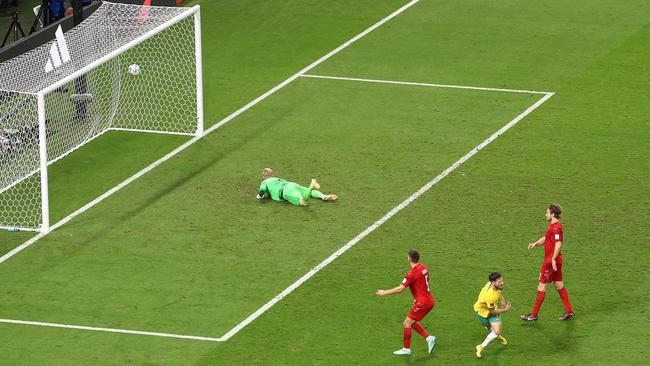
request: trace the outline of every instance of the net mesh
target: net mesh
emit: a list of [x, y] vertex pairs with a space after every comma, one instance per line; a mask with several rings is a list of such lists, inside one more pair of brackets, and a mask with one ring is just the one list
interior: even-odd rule
[[[188, 12], [188, 8], [158, 7], [146, 7], [134, 5], [103, 2], [99, 8], [79, 25], [65, 33], [65, 42], [70, 55], [70, 60], [63, 63], [50, 72], [46, 72], [46, 66], [51, 57], [50, 50], [56, 39], [17, 57], [0, 64], [0, 89], [19, 92], [36, 93], [90, 64], [102, 58], [130, 42], [142, 37], [149, 32], [178, 16]], [[63, 50], [57, 43], [57, 53], [61, 54]], [[169, 59], [160, 61], [174, 61]]]
[[[194, 20], [188, 8], [150, 7], [105, 2], [82, 23], [64, 34], [62, 32], [52, 41], [18, 57], [0, 64], [0, 189], [0, 226], [9, 226], [38, 228], [41, 222], [41, 208], [37, 93], [47, 89], [44, 95], [47, 156], [48, 164], [52, 164], [111, 129], [118, 129], [194, 135], [198, 126]], [[71, 80], [71, 74], [83, 69], [84, 73]]]
[[41, 203], [39, 141], [38, 123], [34, 124], [37, 119], [38, 108], [36, 95], [11, 92], [0, 92], [0, 223], [5, 226], [28, 227], [38, 227], [41, 220]]

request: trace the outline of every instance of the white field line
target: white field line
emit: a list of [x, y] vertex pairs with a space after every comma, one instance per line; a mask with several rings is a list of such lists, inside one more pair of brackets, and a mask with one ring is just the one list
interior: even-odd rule
[[420, 86], [444, 88], [461, 89], [502, 92], [536, 94], [552, 94], [551, 92], [527, 90], [482, 87], [470, 86], [454, 85], [410, 82], [386, 80], [368, 79], [361, 78], [341, 77], [305, 74], [301, 77], [350, 81], [374, 83], [395, 84], [401, 85]]
[[128, 330], [123, 329], [94, 327], [54, 323], [8, 319], [0, 319], [0, 323], [4, 323], [37, 326], [83, 330], [96, 331], [127, 334], [176, 338], [195, 340], [218, 342], [222, 340], [219, 338], [215, 338], [196, 336], [183, 335], [167, 333], [152, 332]]
[[119, 131], [136, 132], [147, 133], [160, 134], [173, 135], [192, 136], [196, 136], [196, 134], [195, 133], [173, 132], [165, 131], [147, 130], [143, 129], [123, 128], [114, 128], [112, 127], [107, 130], [114, 131]]
[[[366, 35], [419, 2], [419, 0], [413, 0], [408, 3], [365, 30], [322, 57], [312, 63], [284, 81], [247, 104], [223, 119], [205, 131], [204, 136], [219, 128], [246, 111], [309, 71]], [[163, 163], [198, 141], [202, 137], [194, 137], [168, 154], [161, 158], [103, 194], [76, 211], [51, 226], [49, 232], [51, 232], [92, 207]], [[39, 240], [47, 234], [40, 234], [33, 237], [0, 258], [0, 263], [2, 263]]]
[[375, 230], [396, 214], [422, 195], [482, 149], [508, 130], [541, 105], [554, 95], [554, 93], [544, 93], [544, 96], [496, 132], [482, 142], [446, 169], [436, 177], [391, 210], [381, 218], [343, 246], [284, 290], [277, 295], [256, 311], [220, 338], [225, 341], [233, 336], [296, 289], [337, 258]]
[[4, 225], [6, 226], [0, 226], [0, 229], [5, 230], [29, 231], [35, 232], [39, 232], [41, 230], [38, 228], [23, 227], [17, 226], [10, 226]]

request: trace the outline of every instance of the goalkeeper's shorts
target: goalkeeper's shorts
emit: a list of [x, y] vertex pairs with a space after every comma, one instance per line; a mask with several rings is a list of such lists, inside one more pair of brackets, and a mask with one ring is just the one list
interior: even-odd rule
[[299, 205], [301, 200], [306, 201], [311, 198], [310, 190], [295, 183], [288, 183], [284, 186], [282, 194], [282, 198], [288, 201], [294, 205]]

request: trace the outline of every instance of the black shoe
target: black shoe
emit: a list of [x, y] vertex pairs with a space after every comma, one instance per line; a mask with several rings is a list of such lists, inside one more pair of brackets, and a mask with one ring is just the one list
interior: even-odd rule
[[570, 313], [566, 313], [557, 320], [564, 321], [571, 319], [576, 317], [574, 316], [576, 316], [574, 312], [568, 312]]
[[532, 315], [530, 312], [529, 314], [523, 315], [520, 316], [520, 319], [526, 321], [537, 321], [538, 319], [538, 317], [536, 316], [532, 316]]

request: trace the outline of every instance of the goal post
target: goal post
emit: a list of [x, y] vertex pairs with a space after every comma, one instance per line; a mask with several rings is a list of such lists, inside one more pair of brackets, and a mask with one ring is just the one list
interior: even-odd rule
[[0, 64], [0, 99], [9, 100], [0, 107], [0, 214], [0, 227], [48, 232], [50, 228], [49, 184], [48, 167], [93, 140], [111, 131], [126, 131], [181, 135], [200, 137], [204, 134], [200, 10], [198, 5], [190, 8], [144, 6], [103, 2], [97, 10], [79, 25], [65, 33], [59, 28], [54, 40], [23, 55]]
[[49, 195], [48, 176], [47, 139], [45, 105], [45, 101], [44, 94], [38, 94], [37, 98], [38, 112], [38, 130], [40, 177], [41, 189], [41, 221], [40, 230], [46, 234], [49, 230]]

